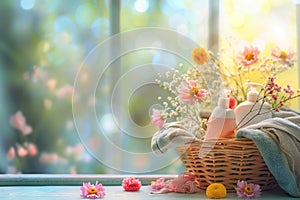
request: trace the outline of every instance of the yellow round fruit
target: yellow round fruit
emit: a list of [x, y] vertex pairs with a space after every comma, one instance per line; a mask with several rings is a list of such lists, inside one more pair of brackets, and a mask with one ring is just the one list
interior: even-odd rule
[[215, 199], [225, 198], [227, 193], [226, 189], [224, 185], [220, 183], [213, 183], [209, 185], [206, 190], [206, 195], [208, 198]]

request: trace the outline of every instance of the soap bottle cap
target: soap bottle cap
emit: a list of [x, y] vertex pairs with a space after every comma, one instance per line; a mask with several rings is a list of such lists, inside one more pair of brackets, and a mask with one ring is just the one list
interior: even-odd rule
[[259, 93], [256, 88], [258, 87], [262, 87], [263, 85], [258, 83], [252, 82], [249, 82], [245, 83], [245, 85], [246, 87], [250, 87], [250, 91], [247, 94], [247, 100], [251, 102], [256, 102], [258, 98], [259, 94]]
[[229, 108], [229, 96], [230, 90], [225, 89], [223, 90], [222, 91], [220, 97], [218, 101], [218, 106], [224, 108]]

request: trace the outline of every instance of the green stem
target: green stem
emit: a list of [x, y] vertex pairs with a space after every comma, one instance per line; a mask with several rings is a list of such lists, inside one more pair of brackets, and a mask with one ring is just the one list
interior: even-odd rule
[[21, 158], [16, 158], [16, 163], [17, 173], [20, 172], [22, 172], [22, 163]]

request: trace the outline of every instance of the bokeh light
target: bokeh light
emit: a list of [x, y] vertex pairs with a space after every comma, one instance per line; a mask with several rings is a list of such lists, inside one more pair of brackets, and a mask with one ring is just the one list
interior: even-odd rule
[[134, 4], [134, 6], [137, 12], [141, 12], [142, 13], [147, 11], [149, 7], [149, 1], [147, 0], [136, 0]]
[[110, 134], [112, 134], [118, 132], [118, 127], [116, 125], [114, 117], [111, 113], [107, 113], [109, 114], [106, 114], [102, 116], [100, 116], [100, 123], [101, 123], [100, 125], [105, 133]]
[[92, 23], [91, 28], [92, 34], [95, 36], [93, 37], [100, 38], [104, 36], [108, 36], [109, 34], [109, 20], [106, 18], [98, 18]]
[[59, 34], [63, 32], [67, 32], [72, 33], [76, 31], [76, 27], [73, 21], [70, 17], [66, 16], [59, 16], [61, 17], [57, 17], [57, 19], [55, 21], [54, 28], [55, 32]]
[[25, 10], [29, 10], [33, 8], [35, 3], [35, 0], [21, 0], [20, 4], [23, 9]]

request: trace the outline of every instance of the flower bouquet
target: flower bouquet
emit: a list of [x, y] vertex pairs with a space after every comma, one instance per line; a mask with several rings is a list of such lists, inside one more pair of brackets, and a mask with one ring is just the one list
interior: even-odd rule
[[[244, 84], [252, 81], [256, 82], [260, 80], [265, 84], [260, 91], [260, 98], [256, 100], [270, 103], [272, 106], [270, 112], [277, 110], [282, 107], [289, 101], [299, 96], [299, 90], [295, 92], [289, 83], [284, 88], [275, 83], [277, 75], [293, 67], [295, 63], [294, 52], [282, 50], [278, 47], [271, 47], [266, 45], [266, 48], [261, 51], [256, 47], [250, 44], [242, 50], [237, 52], [229, 48], [224, 48], [216, 55], [202, 47], [196, 48], [192, 51], [192, 55], [195, 65], [186, 67], [181, 64], [177, 68], [173, 68], [164, 74], [158, 74], [158, 78], [154, 81], [170, 94], [164, 100], [160, 95], [158, 98], [162, 105], [163, 109], [153, 109], [152, 124], [162, 129], [166, 123], [183, 120], [189, 121], [188, 125], [192, 127], [196, 126], [198, 133], [197, 137], [203, 137], [206, 130], [208, 112], [215, 106], [222, 89], [225, 88], [230, 91], [229, 104], [229, 108], [233, 108], [247, 99], [247, 89]], [[266, 50], [270, 50], [269, 55], [267, 55]]]
[[[261, 185], [263, 191], [277, 187], [276, 182], [252, 140], [245, 138], [236, 138], [235, 133], [239, 130], [261, 121], [260, 117], [271, 118], [291, 101], [300, 95], [299, 90], [295, 91], [289, 83], [284, 88], [276, 82], [276, 78], [280, 73], [292, 68], [296, 62], [293, 51], [285, 51], [271, 44], [266, 45], [263, 49], [247, 43], [241, 50], [236, 50], [230, 46], [221, 50], [217, 55], [201, 47], [193, 48], [192, 55], [195, 65], [187, 67], [180, 64], [164, 74], [158, 74], [156, 81], [162, 88], [169, 92], [169, 97], [158, 97], [163, 109], [153, 109], [152, 124], [158, 126], [159, 130], [153, 137], [152, 144], [162, 152], [163, 146], [174, 147], [166, 142], [165, 137], [169, 137], [168, 143], [177, 142], [176, 148], [187, 171], [196, 174], [198, 186], [204, 190], [210, 183], [219, 182], [224, 184], [228, 191], [234, 191], [238, 180], [244, 180]], [[223, 104], [225, 119], [228, 108], [237, 113], [237, 108], [252, 98], [251, 106], [247, 105], [247, 109], [231, 129], [233, 134], [222, 137], [221, 133], [215, 134], [215, 138], [208, 138], [209, 126], [219, 127], [220, 132], [229, 124], [226, 120], [218, 124], [212, 124], [213, 114], [212, 110]], [[250, 94], [246, 84], [253, 84], [253, 82], [261, 82], [260, 89], [256, 91], [254, 101]], [[191, 141], [186, 142], [187, 136], [183, 136], [187, 132]], [[220, 96], [224, 96], [225, 100], [220, 102]], [[216, 114], [221, 117], [220, 112]]]

